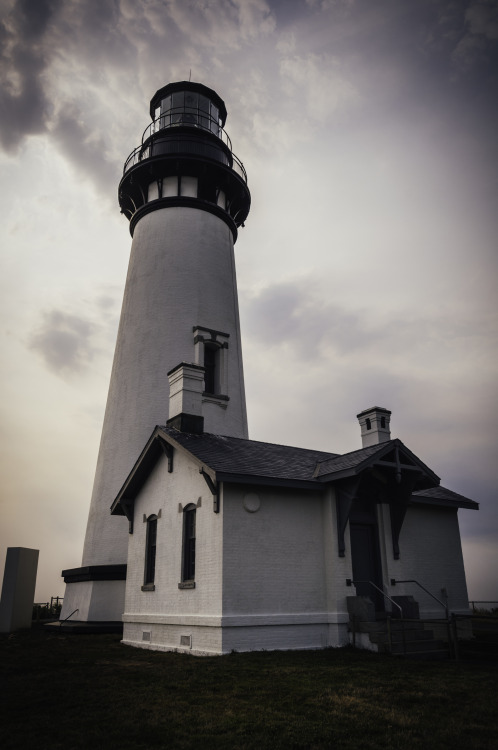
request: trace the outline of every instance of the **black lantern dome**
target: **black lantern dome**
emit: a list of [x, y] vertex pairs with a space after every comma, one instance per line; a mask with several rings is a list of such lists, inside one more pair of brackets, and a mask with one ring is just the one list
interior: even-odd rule
[[131, 235], [139, 218], [151, 211], [174, 205], [192, 206], [217, 214], [228, 223], [236, 239], [237, 229], [246, 219], [250, 206], [250, 194], [247, 185], [247, 176], [242, 162], [233, 154], [230, 140], [224, 129], [227, 114], [225, 104], [215, 91], [196, 82], [175, 82], [167, 85], [156, 92], [150, 103], [151, 123], [144, 132], [141, 143], [130, 155], [124, 164], [124, 172], [119, 187], [119, 202], [122, 211], [130, 221]]

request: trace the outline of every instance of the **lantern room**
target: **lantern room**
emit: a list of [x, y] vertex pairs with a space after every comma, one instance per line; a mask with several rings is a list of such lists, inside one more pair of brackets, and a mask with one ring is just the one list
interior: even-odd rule
[[226, 120], [227, 112], [223, 100], [212, 90], [200, 84], [189, 82], [178, 82], [169, 84], [158, 91], [151, 100], [150, 109], [151, 118], [159, 125], [159, 129], [183, 125], [202, 128], [211, 132], [219, 137]]
[[243, 224], [251, 206], [245, 167], [232, 151], [231, 141], [224, 128], [227, 115], [225, 104], [215, 91], [201, 84], [190, 82], [172, 82], [156, 92], [150, 103], [151, 124], [144, 131], [140, 145], [132, 151], [125, 163], [119, 190], [119, 200], [122, 212], [130, 221], [130, 231], [132, 235], [137, 222], [146, 213], [171, 206], [185, 205], [214, 213], [224, 220], [230, 228], [235, 242], [238, 227]]

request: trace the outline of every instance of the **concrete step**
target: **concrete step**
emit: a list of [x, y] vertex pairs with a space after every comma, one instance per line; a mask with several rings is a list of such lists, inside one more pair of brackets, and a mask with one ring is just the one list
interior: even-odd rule
[[[411, 621], [407, 622], [391, 621], [391, 633], [389, 638], [387, 622], [378, 620], [374, 622], [359, 622], [354, 624], [356, 632], [368, 634], [371, 643], [377, 646], [379, 653], [390, 653], [394, 655], [401, 655], [414, 658], [437, 659], [444, 659], [449, 657], [448, 643], [435, 639], [433, 630], [426, 629], [423, 622]], [[350, 623], [349, 628], [353, 631], [353, 623]]]
[[[434, 640], [434, 635], [433, 631], [425, 630], [419, 630], [415, 631], [411, 630], [406, 630], [403, 635], [402, 631], [391, 632], [391, 643], [401, 643], [404, 641], [407, 643], [426, 643]], [[374, 643], [387, 643], [389, 640], [388, 632], [384, 630], [383, 632], [370, 633], [370, 640]]]
[[441, 641], [432, 640], [430, 641], [421, 641], [401, 643], [393, 643], [391, 650], [388, 643], [379, 644], [379, 652], [384, 653], [390, 653], [394, 655], [399, 655], [426, 658], [432, 657], [439, 658], [448, 658], [449, 654], [448, 644]]
[[[373, 633], [379, 633], [386, 632], [387, 626], [386, 621], [380, 621], [368, 622], [364, 621], [362, 622], [356, 622], [355, 625], [356, 632]], [[412, 622], [406, 623], [403, 625], [398, 621], [391, 621], [391, 633], [406, 632], [424, 632], [425, 629], [423, 623]], [[351, 622], [349, 625], [350, 629], [354, 628]]]

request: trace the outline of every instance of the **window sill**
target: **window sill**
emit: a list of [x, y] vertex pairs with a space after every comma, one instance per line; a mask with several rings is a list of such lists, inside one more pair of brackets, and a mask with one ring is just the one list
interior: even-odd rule
[[147, 584], [142, 585], [141, 590], [144, 591], [155, 591], [155, 585], [151, 583]]
[[178, 583], [178, 588], [181, 589], [194, 589], [195, 587], [195, 581], [186, 581]]

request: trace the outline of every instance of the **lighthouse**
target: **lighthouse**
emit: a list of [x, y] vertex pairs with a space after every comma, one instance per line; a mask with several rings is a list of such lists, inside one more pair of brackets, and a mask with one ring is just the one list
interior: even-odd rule
[[158, 90], [150, 102], [150, 122], [139, 143], [126, 160], [118, 192], [120, 208], [129, 223], [132, 245], [87, 527], [81, 567], [63, 571], [66, 589], [61, 619], [70, 617], [72, 621], [118, 623], [123, 613], [129, 528], [126, 518], [109, 515], [111, 505], [157, 424], [166, 424], [191, 433], [205, 432], [239, 438], [248, 438], [234, 253], [234, 243], [251, 207], [245, 167], [232, 151], [230, 139], [224, 129], [227, 113], [224, 102], [216, 92], [197, 82], [174, 82]]

